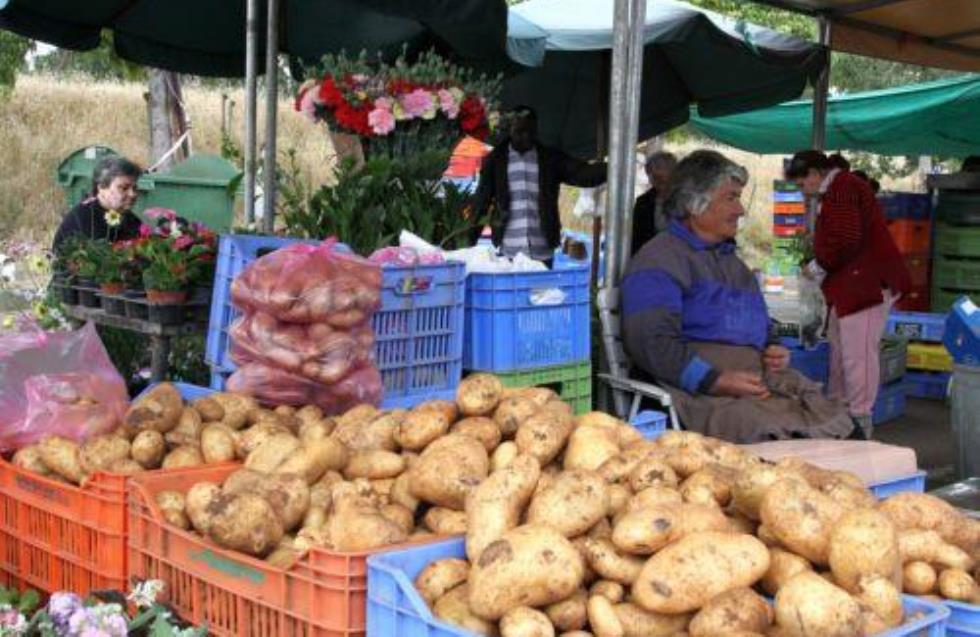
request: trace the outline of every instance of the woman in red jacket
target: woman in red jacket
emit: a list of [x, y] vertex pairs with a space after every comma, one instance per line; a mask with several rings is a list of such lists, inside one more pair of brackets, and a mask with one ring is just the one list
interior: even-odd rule
[[815, 268], [809, 268], [823, 278], [821, 286], [830, 312], [828, 327], [831, 348], [829, 396], [846, 402], [851, 415], [870, 439], [871, 415], [880, 382], [880, 342], [891, 306], [899, 297], [910, 290], [910, 275], [888, 229], [869, 183], [854, 175], [820, 151], [808, 150], [795, 153], [786, 169], [786, 178], [795, 182], [808, 197], [819, 197], [820, 203], [814, 236]]

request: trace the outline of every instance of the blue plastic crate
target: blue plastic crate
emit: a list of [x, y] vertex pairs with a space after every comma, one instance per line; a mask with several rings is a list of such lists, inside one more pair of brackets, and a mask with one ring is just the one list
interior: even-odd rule
[[783, 226], [801, 226], [805, 224], [805, 214], [775, 214], [773, 217], [773, 224]]
[[[474, 637], [474, 633], [439, 620], [432, 613], [412, 583], [424, 567], [433, 561], [450, 558], [465, 558], [465, 538], [456, 538], [445, 541], [371, 555], [368, 559], [366, 629], [366, 637]], [[876, 637], [941, 637], [945, 635], [950, 609], [941, 604], [903, 595], [903, 606], [907, 616], [919, 617], [895, 629], [876, 635]]]
[[908, 371], [905, 377], [907, 388], [907, 397], [934, 400], [946, 400], [951, 373], [945, 372]]
[[829, 344], [825, 341], [819, 342], [814, 349], [804, 349], [799, 344], [799, 340], [795, 338], [784, 337], [781, 341], [790, 351], [791, 355], [790, 364], [791, 368], [795, 369], [808, 378], [816, 382], [826, 385], [829, 379]]
[[801, 191], [793, 192], [773, 191], [773, 201], [776, 203], [794, 203], [798, 202], [800, 203], [804, 202], [804, 197]]
[[[591, 359], [589, 267], [583, 265], [564, 267], [542, 272], [472, 274], [467, 278], [463, 360], [463, 369], [494, 372], [508, 372], [575, 363]], [[543, 291], [559, 289], [565, 297], [560, 303], [551, 305], [534, 305], [534, 298]]]
[[877, 482], [872, 484], [868, 487], [877, 499], [884, 499], [898, 493], [912, 492], [915, 493], [923, 493], [925, 490], [927, 471], [918, 471], [910, 475]]
[[947, 635], [959, 635], [980, 636], [980, 605], [951, 601], [945, 601], [944, 604], [950, 609], [951, 613], [948, 622]]
[[667, 423], [667, 415], [661, 412], [652, 410], [645, 410], [640, 412], [629, 422], [647, 439], [656, 439], [666, 431]]
[[[462, 372], [463, 328], [463, 305], [465, 297], [465, 266], [461, 263], [450, 262], [442, 264], [399, 267], [387, 266], [382, 269], [382, 307], [372, 318], [375, 337], [374, 354], [384, 388], [383, 406], [387, 408], [410, 407], [424, 400], [454, 397]], [[229, 301], [230, 283], [246, 266], [262, 255], [298, 241], [284, 238], [228, 235], [221, 237], [208, 336], [206, 359], [212, 369], [211, 388], [221, 388], [235, 366], [229, 355], [228, 328], [239, 314]]]
[[876, 426], [891, 421], [904, 415], [906, 408], [906, 386], [904, 380], [900, 380], [891, 384], [880, 387], [876, 401], [873, 408], [872, 417], [872, 423]]
[[934, 313], [891, 311], [887, 321], [887, 333], [908, 338], [910, 340], [932, 342], [942, 342], [945, 327], [946, 315]]
[[949, 314], [946, 318], [943, 342], [955, 362], [962, 365], [980, 366], [980, 309], [966, 296], [962, 296], [955, 301]]
[[883, 207], [885, 218], [890, 219], [928, 220], [932, 213], [932, 203], [931, 198], [928, 194], [895, 192], [882, 194], [877, 197]]

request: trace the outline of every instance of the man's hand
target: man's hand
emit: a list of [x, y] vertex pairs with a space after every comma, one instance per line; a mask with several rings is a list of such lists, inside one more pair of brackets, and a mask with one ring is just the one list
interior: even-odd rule
[[763, 365], [766, 372], [774, 372], [784, 370], [789, 366], [790, 360], [790, 352], [786, 347], [779, 345], [768, 345], [763, 353]]
[[770, 395], [769, 391], [760, 375], [750, 372], [729, 370], [721, 372], [711, 389], [711, 393], [718, 396], [766, 398]]

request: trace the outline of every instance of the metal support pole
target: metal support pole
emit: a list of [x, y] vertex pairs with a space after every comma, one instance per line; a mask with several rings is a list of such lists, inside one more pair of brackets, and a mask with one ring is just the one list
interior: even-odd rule
[[622, 147], [629, 143], [626, 137], [627, 115], [626, 101], [630, 98], [627, 94], [630, 14], [630, 6], [633, 0], [615, 0], [614, 12], [612, 60], [610, 79], [610, 99], [609, 114], [607, 200], [604, 225], [607, 239], [605, 243], [606, 257], [606, 269], [603, 287], [618, 287], [620, 276], [620, 252], [623, 246], [619, 243], [622, 219], [621, 211], [624, 168]]
[[263, 191], [263, 231], [270, 235], [274, 230], [276, 195], [277, 115], [278, 109], [278, 30], [279, 0], [268, 0], [266, 51], [266, 104], [265, 149], [263, 169], [264, 180]]
[[621, 194], [622, 202], [618, 212], [621, 219], [620, 233], [618, 237], [620, 263], [617, 274], [616, 283], [625, 271], [631, 257], [632, 211], [635, 200], [636, 166], [636, 145], [638, 137], [638, 126], [641, 96], [642, 73], [643, 65], [646, 0], [631, 0], [631, 23], [627, 77], [626, 128], [623, 149], [623, 169], [625, 173]]
[[255, 216], [256, 137], [257, 65], [258, 28], [258, 16], [259, 0], [248, 0], [247, 7], [246, 51], [245, 105], [244, 188], [244, 207], [246, 224], [254, 224]]
[[[812, 148], [824, 151], [826, 143], [826, 127], [831, 59], [831, 55], [828, 50], [828, 61], [818, 78], [813, 99]], [[831, 30], [831, 21], [822, 15], [818, 20], [819, 43], [829, 49]]]

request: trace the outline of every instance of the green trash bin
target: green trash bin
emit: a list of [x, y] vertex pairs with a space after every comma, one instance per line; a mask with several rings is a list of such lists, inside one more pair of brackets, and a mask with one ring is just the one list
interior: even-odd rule
[[181, 216], [191, 221], [201, 222], [217, 232], [225, 233], [231, 230], [234, 217], [234, 207], [237, 189], [232, 186], [240, 172], [234, 165], [219, 156], [202, 154], [196, 154], [166, 171], [147, 174], [139, 179], [140, 198], [136, 208], [137, 212], [158, 207], [173, 209]]
[[93, 173], [96, 163], [105, 156], [119, 154], [110, 147], [99, 145], [91, 145], [72, 152], [63, 160], [56, 170], [56, 179], [58, 184], [64, 190], [66, 199], [66, 208], [74, 207], [78, 203], [92, 194], [93, 182], [92, 183]]

